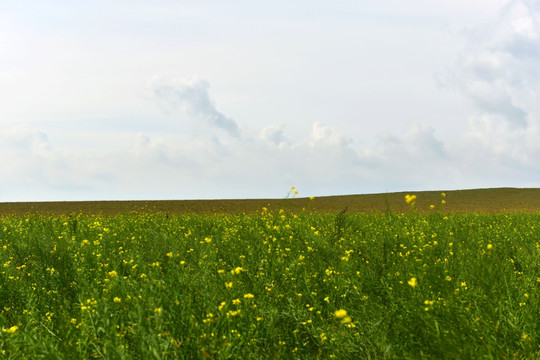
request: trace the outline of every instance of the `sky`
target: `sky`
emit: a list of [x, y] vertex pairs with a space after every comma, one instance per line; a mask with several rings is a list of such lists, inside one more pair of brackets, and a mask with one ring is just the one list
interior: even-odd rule
[[97, 0], [93, 1], [41, 0], [20, 0], [0, 3], [0, 202], [27, 201], [285, 198], [293, 185], [301, 196], [311, 196], [502, 187], [540, 187], [540, 0], [338, 0], [334, 1], [308, 0], [260, 2], [244, 0]]

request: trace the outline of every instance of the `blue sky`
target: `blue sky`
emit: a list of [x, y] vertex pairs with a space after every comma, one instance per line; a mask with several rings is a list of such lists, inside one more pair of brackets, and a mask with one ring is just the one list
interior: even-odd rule
[[118, 0], [83, 2], [21, 0], [0, 5], [0, 201], [238, 198], [284, 197], [292, 185], [304, 196], [489, 187], [539, 187], [540, 163], [540, 65], [540, 0], [416, 0], [350, 1], [277, 1], [266, 3], [240, 0], [226, 1], [128, 1]]

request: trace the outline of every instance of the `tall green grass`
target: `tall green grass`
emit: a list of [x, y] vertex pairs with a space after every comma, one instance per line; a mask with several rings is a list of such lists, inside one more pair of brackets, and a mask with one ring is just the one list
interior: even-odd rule
[[82, 359], [173, 359], [282, 358], [391, 359], [453, 358], [468, 359], [540, 358], [540, 302], [540, 215], [522, 214], [477, 215], [473, 214], [400, 214], [373, 215], [272, 213], [264, 210], [258, 215], [174, 216], [135, 213], [118, 216], [9, 216], [0, 218], [0, 356], [12, 359], [59, 358]]

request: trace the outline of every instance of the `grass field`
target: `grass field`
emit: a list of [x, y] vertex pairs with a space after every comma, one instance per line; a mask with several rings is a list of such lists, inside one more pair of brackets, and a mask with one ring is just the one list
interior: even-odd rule
[[[419, 193], [407, 203], [403, 194], [388, 194], [384, 204], [363, 214], [348, 198], [348, 212], [342, 211], [344, 202], [319, 212], [325, 199], [295, 199], [267, 205], [253, 201], [260, 208], [229, 211], [212, 207], [199, 211], [167, 211], [151, 204], [105, 211], [103, 205], [84, 212], [69, 213], [68, 208], [34, 208], [33, 214], [13, 209], [0, 218], [0, 356], [12, 359], [59, 358], [82, 359], [256, 359], [260, 358], [307, 359], [317, 358], [354, 359], [536, 359], [540, 357], [540, 214], [534, 212], [533, 202], [524, 198], [520, 212], [509, 212], [516, 202], [496, 205], [496, 200], [476, 202], [486, 213], [456, 210], [460, 192]], [[513, 193], [514, 188], [479, 191]]]

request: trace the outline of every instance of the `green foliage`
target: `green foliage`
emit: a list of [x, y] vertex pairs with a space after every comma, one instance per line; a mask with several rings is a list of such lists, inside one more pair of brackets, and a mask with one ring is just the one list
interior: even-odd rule
[[449, 214], [391, 213], [378, 215], [289, 213], [264, 211], [253, 215], [169, 215], [134, 213], [114, 216], [89, 215], [67, 216], [7, 216], [0, 219], [0, 355], [9, 358], [136, 359], [319, 358], [354, 359], [385, 358], [517, 358], [530, 359], [539, 358], [540, 278], [540, 214]]

